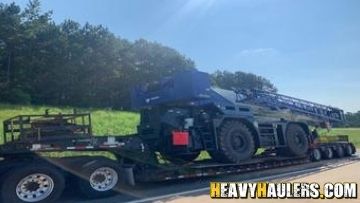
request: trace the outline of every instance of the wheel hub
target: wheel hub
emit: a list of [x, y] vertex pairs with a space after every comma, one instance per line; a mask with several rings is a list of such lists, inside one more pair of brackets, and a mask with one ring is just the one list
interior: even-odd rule
[[102, 174], [96, 174], [94, 178], [94, 182], [99, 183], [100, 183], [106, 180], [106, 176]]
[[16, 193], [19, 199], [20, 199], [25, 202], [37, 202], [43, 200], [49, 196], [52, 192], [54, 188], [54, 183], [53, 179], [49, 176], [45, 174], [42, 174], [38, 173], [36, 174], [32, 174], [27, 176], [19, 181], [18, 185], [16, 187]]
[[231, 144], [234, 150], [239, 151], [240, 151], [244, 150], [245, 144], [244, 144], [245, 142], [241, 135], [237, 133], [235, 134], [234, 134], [231, 140], [232, 142]]
[[27, 190], [32, 191], [36, 191], [40, 186], [40, 184], [36, 182], [28, 182], [30, 183], [26, 183], [25, 186]]
[[96, 169], [91, 175], [89, 181], [91, 186], [94, 190], [102, 192], [110, 190], [114, 188], [118, 181], [118, 176], [117, 172], [113, 169], [109, 167], [103, 167]]

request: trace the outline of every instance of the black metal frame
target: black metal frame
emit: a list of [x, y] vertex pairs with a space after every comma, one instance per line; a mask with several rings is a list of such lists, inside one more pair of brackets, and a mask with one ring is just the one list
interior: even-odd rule
[[46, 114], [32, 115], [19, 115], [8, 119], [3, 122], [3, 139], [4, 143], [12, 142], [27, 138], [29, 134], [36, 134], [36, 137], [32, 138], [33, 140], [40, 141], [43, 139], [43, 135], [45, 131], [49, 131], [53, 130], [56, 131], [55, 127], [49, 127], [38, 125], [36, 124], [43, 123], [53, 123], [58, 125], [58, 128], [64, 127], [66, 125], [72, 125], [77, 128], [76, 130], [76, 134], [70, 134], [68, 135], [92, 136], [91, 115], [88, 113], [56, 114]]

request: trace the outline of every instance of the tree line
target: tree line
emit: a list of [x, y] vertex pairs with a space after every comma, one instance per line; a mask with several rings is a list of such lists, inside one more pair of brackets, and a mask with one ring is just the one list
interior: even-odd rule
[[355, 113], [349, 113], [349, 112], [345, 114], [347, 121], [346, 123], [341, 126], [344, 127], [360, 127], [360, 111], [359, 111]]
[[[31, 104], [66, 105], [81, 107], [107, 107], [123, 109], [128, 109], [130, 105], [129, 89], [136, 84], [152, 81], [179, 71], [195, 69], [194, 61], [171, 48], [158, 43], [140, 39], [133, 42], [116, 36], [105, 27], [101, 25], [92, 25], [88, 23], [81, 25], [77, 22], [72, 20], [66, 20], [59, 24], [54, 23], [51, 18], [51, 11], [42, 12], [39, 0], [31, 0], [23, 11], [17, 4], [0, 4], [0, 98], [2, 102]], [[213, 75], [213, 84], [226, 88], [255, 87], [276, 90], [273, 84], [265, 78], [252, 74], [239, 71], [234, 73], [217, 71]]]

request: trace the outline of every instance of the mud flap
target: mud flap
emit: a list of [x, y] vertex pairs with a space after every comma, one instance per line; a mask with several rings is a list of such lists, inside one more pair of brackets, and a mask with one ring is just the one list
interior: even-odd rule
[[133, 168], [132, 166], [122, 166], [120, 170], [120, 174], [122, 174], [121, 178], [120, 179], [121, 183], [126, 185], [129, 186], [135, 186], [135, 181], [134, 177]]

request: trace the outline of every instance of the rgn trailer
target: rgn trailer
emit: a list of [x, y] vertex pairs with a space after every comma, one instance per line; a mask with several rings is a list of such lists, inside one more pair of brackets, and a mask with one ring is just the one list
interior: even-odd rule
[[[336, 108], [262, 90], [225, 90], [211, 86], [208, 74], [196, 71], [187, 71], [155, 82], [135, 87], [132, 93], [133, 107], [140, 111], [140, 122], [137, 134], [122, 136], [107, 136], [99, 137], [92, 134], [90, 114], [84, 113], [61, 114], [21, 115], [4, 120], [3, 143], [0, 147], [0, 166], [1, 184], [0, 193], [2, 202], [51, 202], [59, 198], [66, 184], [70, 182], [70, 187], [74, 187], [87, 197], [96, 198], [111, 195], [113, 191], [120, 190], [123, 184], [131, 185], [143, 181], [157, 181], [217, 175], [267, 169], [337, 157], [350, 156], [355, 153], [355, 146], [349, 141], [347, 136], [338, 136], [317, 138], [316, 132], [310, 130], [310, 126], [325, 126], [337, 122], [345, 122], [343, 111]], [[76, 155], [60, 158], [51, 158], [52, 152], [110, 152], [114, 157]], [[201, 151], [208, 151], [210, 160], [195, 161]], [[255, 154], [260, 148], [264, 151], [260, 154]]]

